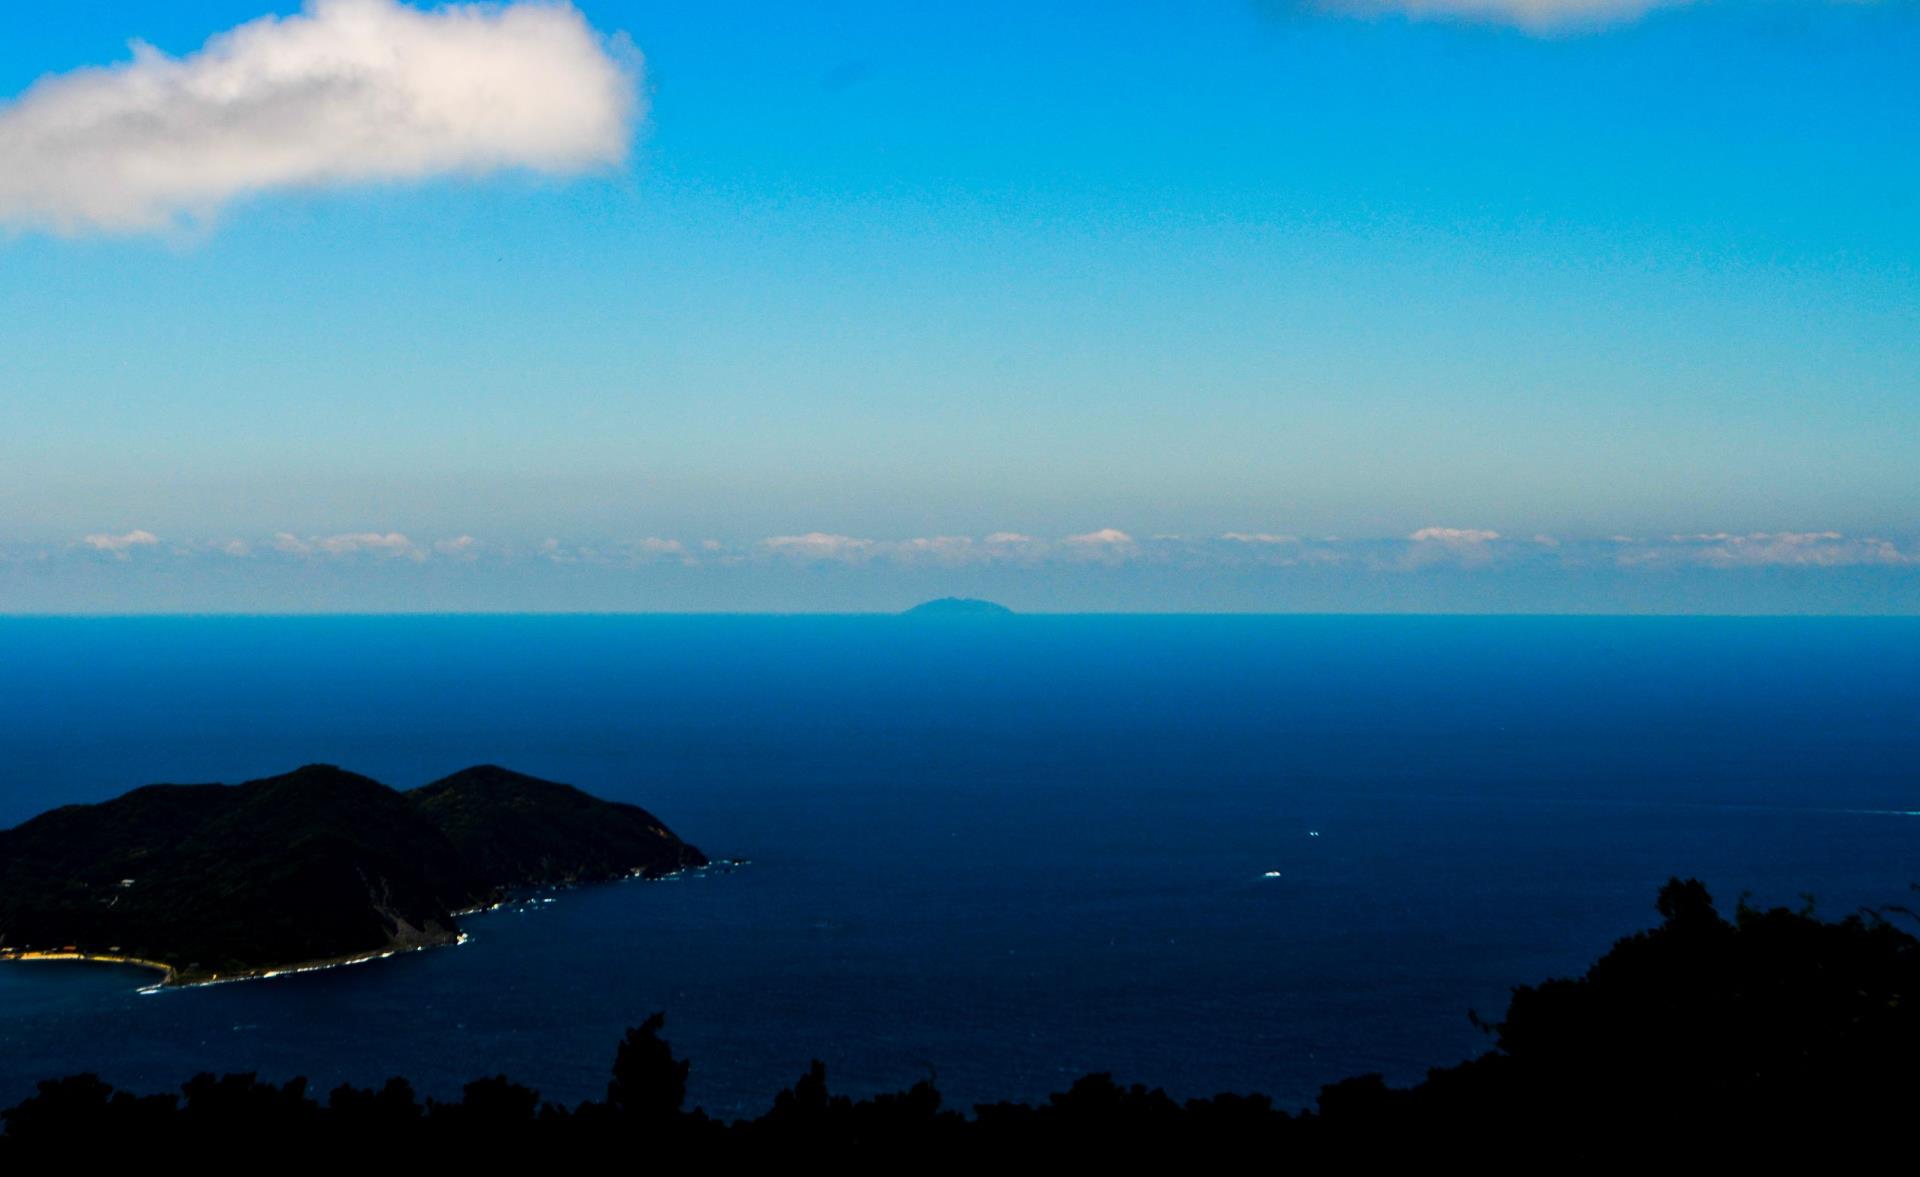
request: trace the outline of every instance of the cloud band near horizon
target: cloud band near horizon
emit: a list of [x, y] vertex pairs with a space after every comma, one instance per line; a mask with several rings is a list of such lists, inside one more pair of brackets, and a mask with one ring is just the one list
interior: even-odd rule
[[1398, 538], [1309, 537], [1273, 532], [1233, 532], [1203, 536], [1157, 535], [1139, 538], [1113, 526], [1052, 539], [1004, 531], [981, 537], [950, 535], [879, 539], [818, 531], [740, 542], [652, 537], [587, 541], [488, 542], [469, 533], [417, 540], [396, 529], [304, 536], [283, 531], [267, 537], [165, 538], [146, 528], [90, 533], [60, 548], [0, 542], [0, 559], [103, 558], [112, 560], [201, 558], [351, 561], [543, 563], [558, 565], [733, 567], [757, 565], [818, 565], [924, 567], [1162, 566], [1196, 568], [1313, 567], [1379, 572], [1410, 572], [1439, 567], [1472, 570], [1529, 567], [1644, 569], [1836, 568], [1867, 567], [1920, 569], [1920, 542], [1834, 531], [1710, 532], [1643, 537], [1566, 538], [1543, 535], [1513, 537], [1485, 528], [1428, 526]]

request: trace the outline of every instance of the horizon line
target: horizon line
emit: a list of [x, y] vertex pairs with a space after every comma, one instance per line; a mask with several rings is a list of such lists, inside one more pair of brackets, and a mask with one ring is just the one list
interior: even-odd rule
[[[1009, 609], [991, 617], [921, 618], [931, 624], [980, 624], [1025, 617], [1064, 618], [1105, 617], [1119, 618], [1184, 617], [1338, 619], [1382, 618], [1563, 619], [1834, 620], [1920, 620], [1920, 612], [1852, 612], [1848, 611], [1754, 612], [1527, 610], [1493, 611], [1471, 610], [1273, 610]], [[675, 610], [320, 610], [308, 611], [164, 610], [142, 611], [0, 611], [0, 622], [33, 620], [278, 619], [577, 618], [905, 618], [912, 606], [897, 610]]]

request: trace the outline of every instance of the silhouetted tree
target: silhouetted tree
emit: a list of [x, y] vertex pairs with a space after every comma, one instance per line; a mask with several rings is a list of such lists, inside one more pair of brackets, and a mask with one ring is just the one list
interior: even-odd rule
[[655, 1012], [640, 1027], [628, 1029], [616, 1051], [612, 1077], [607, 1089], [607, 1105], [616, 1113], [629, 1121], [656, 1126], [671, 1122], [680, 1112], [684, 1103], [690, 1062], [675, 1059], [669, 1046], [659, 1035], [665, 1024], [665, 1013]]
[[1808, 911], [1741, 905], [1729, 921], [1697, 880], [1671, 880], [1658, 896], [1659, 926], [1621, 940], [1581, 977], [1516, 988], [1490, 1052], [1400, 1089], [1371, 1074], [1326, 1086], [1313, 1110], [1289, 1116], [1263, 1096], [1224, 1095], [1178, 1103], [1160, 1090], [1090, 1074], [1043, 1102], [979, 1105], [971, 1118], [944, 1109], [932, 1083], [859, 1101], [830, 1091], [825, 1067], [817, 1061], [758, 1118], [727, 1124], [684, 1110], [689, 1064], [672, 1056], [658, 1013], [627, 1033], [617, 1048], [606, 1100], [563, 1109], [501, 1075], [467, 1084], [459, 1101], [421, 1103], [404, 1079], [375, 1090], [341, 1086], [320, 1106], [300, 1079], [275, 1086], [249, 1074], [194, 1077], [175, 1095], [135, 1097], [88, 1075], [48, 1081], [4, 1116], [0, 1163], [47, 1162], [109, 1142], [146, 1158], [256, 1156], [345, 1163], [373, 1156], [502, 1168], [562, 1156], [619, 1155], [650, 1166], [793, 1164], [802, 1160], [902, 1169], [1014, 1162], [1029, 1167], [1191, 1167], [1202, 1160], [1235, 1157], [1316, 1167], [1424, 1168], [1468, 1160], [1480, 1168], [1776, 1167], [1796, 1161], [1830, 1170], [1904, 1140], [1920, 1081], [1920, 942], [1874, 912], [1825, 923]]

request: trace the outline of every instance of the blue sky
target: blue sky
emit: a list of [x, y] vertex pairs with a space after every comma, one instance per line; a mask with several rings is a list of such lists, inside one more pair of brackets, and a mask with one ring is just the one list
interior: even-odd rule
[[76, 608], [887, 608], [948, 587], [993, 592], [1034, 608], [1537, 608], [1905, 611], [1920, 608], [1920, 150], [1920, 5], [1789, 0], [1559, 9], [1549, 0], [1330, 7], [1268, 2], [963, 5], [577, 3], [595, 49], [638, 86], [612, 148], [596, 125], [555, 158], [423, 166], [407, 177], [344, 175], [337, 142], [319, 179], [240, 183], [174, 208], [119, 200], [129, 169], [76, 173], [22, 126], [47, 76], [129, 60], [130, 38], [185, 59], [214, 35], [297, 3], [70, 4], [0, 39], [0, 171], [60, 173], [0, 200], [0, 612]]

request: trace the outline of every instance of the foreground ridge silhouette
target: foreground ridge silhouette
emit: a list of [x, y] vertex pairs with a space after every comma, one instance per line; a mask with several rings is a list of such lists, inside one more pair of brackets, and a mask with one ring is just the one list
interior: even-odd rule
[[635, 1165], [822, 1160], [844, 1167], [912, 1164], [926, 1169], [1015, 1156], [1034, 1163], [1168, 1163], [1240, 1156], [1264, 1165], [1348, 1166], [1373, 1160], [1420, 1165], [1448, 1158], [1495, 1169], [1633, 1163], [1826, 1161], [1908, 1145], [1920, 1073], [1920, 942], [1891, 921], [1915, 917], [1900, 907], [1823, 922], [1807, 910], [1739, 908], [1726, 920], [1699, 881], [1674, 879], [1658, 894], [1659, 926], [1621, 940], [1580, 978], [1518, 988], [1486, 1054], [1398, 1090], [1369, 1075], [1324, 1087], [1315, 1108], [1288, 1113], [1261, 1094], [1176, 1101], [1160, 1091], [1091, 1074], [1037, 1105], [1001, 1103], [950, 1111], [930, 1083], [858, 1101], [832, 1093], [818, 1061], [758, 1119], [725, 1122], [684, 1106], [690, 1063], [673, 1057], [657, 1013], [619, 1042], [605, 1098], [565, 1109], [502, 1076], [468, 1083], [459, 1102], [421, 1101], [403, 1078], [375, 1090], [343, 1086], [317, 1101], [299, 1079], [278, 1086], [251, 1075], [195, 1076], [178, 1094], [132, 1096], [87, 1075], [41, 1082], [37, 1094], [5, 1112], [0, 1164], [93, 1154], [104, 1145], [151, 1162], [168, 1157], [379, 1161], [617, 1156]]

